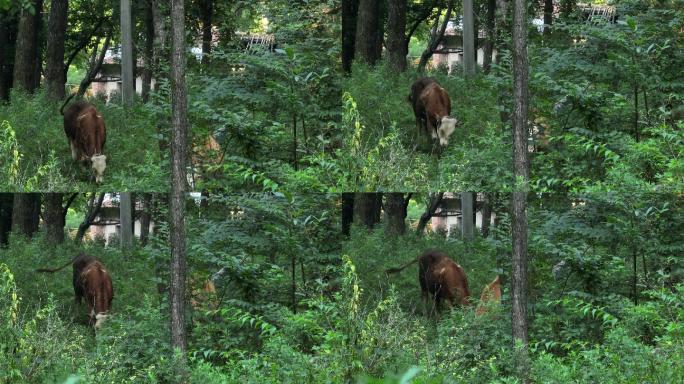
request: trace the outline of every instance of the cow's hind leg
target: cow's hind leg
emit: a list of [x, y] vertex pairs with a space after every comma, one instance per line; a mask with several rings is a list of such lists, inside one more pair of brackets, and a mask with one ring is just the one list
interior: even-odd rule
[[69, 140], [69, 142], [71, 150], [72, 159], [75, 161], [79, 160], [78, 152], [75, 145], [73, 141]]

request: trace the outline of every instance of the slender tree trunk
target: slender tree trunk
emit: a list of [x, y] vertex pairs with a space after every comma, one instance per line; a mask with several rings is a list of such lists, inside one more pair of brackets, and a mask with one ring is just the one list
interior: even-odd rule
[[22, 234], [26, 236], [31, 237], [39, 228], [41, 200], [39, 193], [15, 193], [14, 195], [12, 223], [13, 227], [12, 231], [16, 234]]
[[87, 206], [87, 211], [85, 215], [84, 220], [79, 225], [76, 236], [76, 241], [80, 242], [84, 237], [86, 232], [94, 221], [100, 211], [106, 193], [100, 193], [97, 202], [95, 202], [95, 198], [96, 194], [94, 192], [88, 201]]
[[443, 38], [449, 20], [450, 20], [453, 8], [454, 1], [452, 0], [448, 4], [446, 14], [439, 30], [437, 28], [439, 24], [441, 13], [441, 7], [438, 13], [430, 37], [428, 44], [425, 51], [421, 55], [418, 67], [419, 72], [423, 72], [434, 52]]
[[342, 65], [343, 71], [347, 74], [351, 73], [351, 68], [355, 53], [355, 47], [356, 31], [359, 0], [342, 0]]
[[65, 224], [63, 210], [63, 193], [45, 193], [43, 196], [45, 208], [44, 209], [44, 220], [46, 232], [46, 240], [52, 244], [61, 244], [64, 240], [64, 228]]
[[15, 51], [15, 46], [18, 22], [16, 16], [8, 11], [0, 11], [0, 101], [9, 100], [9, 91], [12, 86], [14, 66], [14, 56], [11, 54]]
[[135, 95], [134, 59], [133, 40], [133, 29], [131, 13], [131, 0], [120, 0], [120, 15], [121, 37], [121, 44], [122, 48], [121, 55], [121, 75], [122, 93], [121, 93], [123, 105], [128, 107], [132, 106]]
[[130, 192], [122, 192], [120, 195], [120, 207], [119, 211], [120, 215], [120, 244], [121, 248], [130, 248], [133, 244], [133, 223], [132, 210], [134, 205], [134, 201]]
[[514, 4], [513, 49], [513, 79], [514, 104], [513, 113], [514, 145], [513, 151], [514, 173], [516, 179], [516, 184], [514, 188], [512, 206], [512, 239], [513, 243], [512, 278], [512, 317], [513, 339], [521, 348], [516, 352], [518, 375], [522, 382], [529, 382], [529, 362], [527, 349], [528, 337], [527, 304], [527, 239], [526, 196], [529, 189], [528, 136], [528, 77], [526, 0], [515, 0]]
[[162, 71], [161, 63], [166, 58], [167, 42], [167, 31], [165, 23], [168, 17], [169, 0], [151, 0], [152, 2], [154, 37], [153, 64], [153, 77], [156, 79], [155, 86], [156, 91], [160, 83], [160, 79], [166, 75]]
[[45, 84], [47, 97], [53, 100], [62, 100], [65, 96], [65, 85], [66, 81], [64, 67], [65, 40], [66, 36], [68, 5], [68, 0], [52, 0], [51, 3], [48, 27], [45, 78]]
[[483, 62], [483, 69], [484, 73], [488, 74], [491, 69], [491, 64], [493, 59], [493, 55], [496, 36], [495, 22], [496, 6], [496, 0], [487, 0], [487, 9], [485, 25], [487, 37], [484, 47]]
[[385, 193], [385, 233], [389, 236], [403, 235], [406, 231], [406, 223], [405, 221], [407, 212], [406, 211], [404, 193]]
[[149, 97], [153, 75], [154, 36], [153, 0], [148, 0], [145, 2], [144, 25], [144, 29], [145, 37], [143, 58], [144, 62], [144, 67], [142, 77], [142, 83], [141, 96], [143, 103], [147, 103], [149, 101]]
[[554, 8], [553, 0], [544, 0], [544, 35], [547, 36], [551, 34], [551, 26], [553, 22], [553, 6]]
[[463, 64], [464, 76], [469, 77], [474, 76], [476, 71], [476, 32], [473, 8], [473, 0], [463, 0]]
[[416, 231], [417, 235], [422, 235], [424, 231], [427, 224], [433, 216], [437, 209], [441, 203], [443, 198], [444, 192], [438, 192], [440, 193], [431, 194], [430, 199], [425, 212], [421, 215]]
[[0, 193], [0, 246], [4, 246], [8, 245], [9, 241], [9, 235], [12, 229], [13, 204], [14, 197], [12, 193]]
[[15, 52], [13, 82], [14, 87], [18, 87], [30, 93], [34, 92], [39, 82], [36, 78], [37, 67], [39, 64], [39, 48], [38, 44], [39, 34], [40, 16], [42, 12], [42, 0], [36, 0], [31, 3], [33, 13], [28, 8], [22, 8], [19, 20], [16, 47]]
[[206, 68], [208, 68], [210, 64], [210, 60], [209, 56], [212, 48], [212, 23], [214, 8], [214, 0], [200, 0], [200, 16], [202, 28], [202, 65]]
[[462, 235], [464, 240], [471, 241], [474, 239], [475, 223], [474, 217], [475, 211], [474, 206], [475, 202], [474, 193], [472, 192], [462, 192], [461, 196], [462, 226]]
[[151, 220], [152, 212], [152, 193], [143, 193], [141, 199], [142, 197], [142, 209], [140, 217], [140, 243], [142, 247], [146, 246], [148, 242], [150, 231]]
[[350, 228], [353, 221], [354, 211], [354, 193], [342, 193], [342, 232], [344, 236], [349, 237], [350, 235]]
[[364, 62], [373, 67], [379, 58], [378, 53], [378, 34], [381, 28], [380, 23], [380, 2], [376, 0], [359, 0], [356, 34], [355, 45], [355, 58]]
[[171, 188], [170, 211], [171, 274], [170, 295], [171, 317], [171, 336], [172, 346], [180, 351], [178, 370], [181, 377], [187, 378], [187, 363], [186, 359], [187, 343], [184, 312], [185, 298], [186, 263], [186, 243], [184, 218], [185, 206], [187, 131], [188, 130], [187, 109], [187, 89], [185, 81], [186, 64], [185, 51], [185, 16], [183, 0], [172, 0], [171, 15], [172, 46], [171, 69], [172, 114], [171, 169]]
[[407, 0], [388, 0], [388, 27], [387, 48], [391, 67], [398, 72], [404, 72], [407, 67], [407, 61], [406, 57], [408, 53], [408, 47], [406, 43], [406, 16]]
[[481, 232], [483, 238], [487, 238], [489, 234], [490, 225], [491, 221], [492, 209], [492, 193], [483, 193], [484, 199], [482, 207], [482, 221]]

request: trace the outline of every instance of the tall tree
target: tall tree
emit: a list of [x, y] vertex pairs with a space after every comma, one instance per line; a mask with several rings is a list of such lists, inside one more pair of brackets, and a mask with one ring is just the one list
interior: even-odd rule
[[354, 211], [354, 193], [342, 193], [342, 212], [341, 216], [342, 222], [342, 231], [343, 235], [349, 237], [350, 233], [350, 228], [353, 221]]
[[171, 338], [172, 346], [180, 351], [179, 369], [181, 376], [185, 377], [187, 364], [185, 357], [187, 346], [184, 311], [186, 268], [186, 243], [184, 217], [185, 205], [186, 161], [187, 133], [188, 128], [187, 111], [187, 90], [185, 80], [185, 70], [186, 64], [185, 51], [185, 16], [183, 0], [172, 0], [171, 15], [172, 46], [171, 65], [172, 121], [171, 156], [171, 187], [170, 210], [171, 270], [170, 298], [171, 314]]
[[39, 228], [41, 200], [39, 193], [15, 193], [13, 202], [12, 231], [16, 234], [22, 234], [31, 237]]
[[549, 35], [551, 32], [551, 26], [553, 22], [553, 16], [554, 4], [553, 0], [544, 0], [544, 35]]
[[473, 0], [463, 0], [463, 64], [464, 74], [466, 77], [470, 77], [474, 75], [476, 70], [476, 59], [475, 42], [476, 36], [474, 15], [473, 8]]
[[377, 46], [382, 42], [378, 38], [379, 32], [381, 28], [380, 21], [380, 1], [374, 0], [359, 0], [355, 45], [355, 58], [373, 66], [381, 57], [377, 54], [382, 50]]
[[385, 218], [385, 230], [386, 234], [391, 236], [402, 235], [406, 232], [406, 224], [407, 208], [412, 194], [409, 193], [405, 198], [404, 193], [398, 192], [400, 193], [386, 193], [385, 196], [386, 201], [384, 206]]
[[44, 205], [44, 215], [43, 215], [46, 232], [46, 240], [53, 244], [58, 244], [64, 242], [64, 234], [65, 218], [63, 206], [63, 193], [46, 193], [43, 195]]
[[68, 0], [52, 0], [51, 2], [48, 26], [46, 57], [45, 84], [47, 97], [53, 100], [62, 100], [65, 96], [66, 73], [64, 69], [65, 42], [67, 25]]
[[199, 9], [200, 7], [200, 16], [202, 32], [202, 66], [208, 67], [210, 63], [210, 59], [209, 56], [211, 52], [213, 36], [212, 31], [212, 25], [214, 9], [214, 0], [200, 0]]
[[527, 351], [528, 336], [527, 303], [526, 289], [527, 285], [527, 237], [526, 198], [529, 185], [528, 138], [528, 105], [529, 101], [528, 81], [527, 28], [526, 0], [515, 0], [513, 14], [513, 130], [514, 142], [513, 151], [514, 173], [516, 179], [512, 199], [512, 251], [513, 255], [511, 280], [512, 284], [512, 332], [514, 341], [522, 347], [516, 352], [518, 372], [521, 381], [527, 382], [529, 369]]
[[39, 56], [39, 44], [38, 44], [43, 4], [42, 0], [33, 0], [30, 7], [22, 7], [19, 20], [15, 53], [14, 63], [13, 86], [21, 88], [29, 93], [33, 93], [39, 84], [40, 63]]
[[132, 196], [130, 192], [122, 192], [120, 195], [120, 207], [119, 211], [120, 215], [120, 243], [122, 248], [132, 247], [133, 242], [133, 223], [132, 212], [134, 204]]
[[463, 239], [470, 241], [474, 240], [474, 230], [475, 226], [474, 213], [475, 213], [474, 206], [475, 201], [474, 197], [474, 193], [470, 192], [462, 192], [461, 195], [462, 226], [462, 233]]
[[496, 0], [487, 0], [487, 4], [485, 24], [486, 33], [487, 37], [483, 49], [483, 73], [489, 73], [493, 57], [494, 48], [496, 37], [495, 21], [496, 9]]
[[390, 65], [396, 72], [405, 72], [407, 65], [408, 46], [406, 43], [406, 18], [407, 0], [388, 0], [388, 18], [387, 22], [388, 26], [387, 47]]
[[154, 4], [153, 0], [147, 0], [144, 4], [144, 39], [143, 56], [144, 66], [142, 76], [141, 96], [143, 103], [147, 103], [149, 101], [149, 97], [153, 75], [154, 36], [154, 13], [153, 8]]
[[133, 27], [131, 13], [131, 0], [120, 0], [120, 19], [121, 41], [122, 50], [121, 55], [121, 68], [122, 74], [121, 78], [122, 86], [122, 101], [125, 106], [132, 106], [134, 98], [135, 87], [133, 49]]
[[14, 61], [14, 54], [18, 22], [16, 14], [8, 10], [0, 10], [0, 100], [9, 100], [9, 90], [12, 88]]
[[342, 0], [342, 66], [345, 73], [350, 73], [355, 54], [355, 46], [357, 22], [357, 17], [359, 2], [359, 0]]

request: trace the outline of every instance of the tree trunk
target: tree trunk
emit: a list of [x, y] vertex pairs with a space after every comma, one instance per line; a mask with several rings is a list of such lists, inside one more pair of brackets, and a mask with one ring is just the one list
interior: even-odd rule
[[132, 106], [135, 94], [135, 86], [133, 52], [133, 29], [131, 13], [131, 0], [120, 0], [120, 7], [121, 51], [121, 69], [122, 101], [124, 106]]
[[407, 213], [406, 210], [406, 202], [403, 193], [386, 193], [385, 196], [385, 233], [389, 236], [403, 235], [406, 231], [406, 225], [405, 221]]
[[380, 29], [380, 2], [376, 0], [359, 0], [356, 34], [355, 45], [355, 58], [364, 62], [373, 67], [379, 58], [378, 53], [378, 34]]
[[514, 340], [521, 348], [516, 351], [516, 355], [519, 379], [524, 382], [529, 382], [529, 363], [527, 349], [528, 338], [527, 299], [526, 291], [527, 283], [527, 237], [526, 198], [529, 187], [528, 143], [528, 75], [526, 2], [522, 0], [516, 0], [514, 4], [513, 47], [513, 101], [514, 105], [513, 113], [514, 146], [513, 151], [514, 173], [516, 180], [513, 193], [512, 216], [512, 239], [513, 243], [512, 278], [512, 330]]
[[12, 231], [16, 234], [22, 234], [26, 236], [31, 237], [39, 228], [41, 200], [39, 193], [16, 193], [14, 194], [12, 223], [13, 227]]
[[379, 222], [380, 216], [382, 197], [382, 193], [363, 193], [356, 193], [354, 200], [354, 222], [365, 225], [367, 228], [372, 229], [375, 224]]
[[142, 193], [142, 209], [140, 217], [140, 243], [142, 247], [146, 246], [148, 242], [150, 231], [151, 220], [152, 212], [152, 193]]
[[44, 209], [44, 220], [46, 231], [46, 240], [52, 244], [61, 244], [64, 240], [64, 228], [65, 224], [63, 210], [63, 193], [45, 193], [43, 196], [45, 208]]
[[441, 14], [441, 7], [437, 14], [437, 17], [433, 26], [429, 41], [425, 51], [421, 55], [418, 67], [419, 72], [423, 72], [428, 62], [444, 36], [448, 22], [451, 17], [454, 1], [449, 1], [445, 17], [438, 31], [437, 26], [438, 28], [439, 22]]
[[5, 100], [9, 100], [9, 91], [12, 87], [14, 62], [14, 57], [12, 54], [15, 49], [16, 38], [18, 22], [16, 16], [12, 13], [8, 11], [4, 11], [0, 10], [0, 101]]
[[206, 68], [208, 68], [210, 64], [210, 60], [209, 56], [211, 52], [212, 45], [212, 21], [214, 9], [214, 0], [201, 0], [199, 5], [200, 9], [200, 17], [202, 28], [202, 65]]
[[120, 205], [119, 209], [120, 223], [120, 233], [119, 235], [121, 248], [128, 248], [132, 246], [133, 242], [133, 221], [132, 214], [133, 200], [130, 192], [122, 192], [120, 195]]
[[21, 88], [26, 92], [33, 93], [38, 85], [39, 81], [36, 77], [36, 72], [39, 65], [39, 48], [38, 44], [39, 34], [39, 28], [42, 10], [42, 0], [34, 0], [32, 4], [33, 13], [26, 8], [22, 8], [19, 20], [14, 63], [13, 86]]
[[470, 77], [475, 75], [476, 69], [476, 46], [475, 48], [476, 33], [473, 8], [473, 0], [463, 0], [463, 68], [465, 77]]
[[491, 224], [492, 208], [492, 193], [483, 193], [484, 199], [482, 207], [482, 221], [481, 232], [483, 238], [487, 238], [489, 234], [490, 224]]
[[81, 242], [86, 232], [93, 222], [99, 213], [106, 193], [100, 193], [97, 202], [95, 202], [95, 193], [93, 193], [88, 201], [87, 206], [87, 211], [84, 217], [84, 219], [79, 225], [76, 236], [75, 241]]
[[417, 227], [416, 232], [419, 236], [423, 234], [425, 228], [432, 217], [441, 203], [443, 198], [444, 192], [438, 192], [440, 193], [431, 194], [430, 199], [425, 212], [421, 216]]
[[407, 61], [408, 47], [406, 43], [406, 16], [407, 0], [388, 0], [388, 26], [387, 49], [389, 57], [390, 66], [397, 72], [404, 72], [407, 67]]
[[64, 67], [65, 41], [66, 36], [68, 5], [68, 0], [52, 0], [51, 3], [48, 27], [46, 61], [45, 82], [46, 94], [48, 98], [56, 101], [64, 99], [65, 95], [65, 85], [66, 81]]
[[342, 0], [342, 65], [343, 71], [347, 74], [351, 73], [352, 61], [353, 63], [355, 52], [355, 45], [357, 21], [357, 17], [359, 2], [359, 0]]
[[9, 235], [12, 229], [13, 203], [14, 197], [12, 193], [0, 193], [0, 246], [4, 246], [8, 245], [9, 241]]
[[154, 32], [153, 68], [153, 77], [156, 79], [154, 88], [156, 91], [160, 83], [160, 79], [163, 77], [161, 62], [166, 58], [167, 40], [167, 32], [165, 22], [168, 17], [168, 12], [169, 0], [151, 0], [152, 4]]
[[484, 73], [488, 74], [491, 69], [491, 64], [493, 59], [494, 45], [496, 37], [495, 20], [496, 4], [496, 0], [487, 0], [487, 11], [485, 25], [487, 36], [484, 47], [483, 62], [483, 69]]
[[554, 8], [553, 0], [544, 0], [544, 35], [546, 36], [550, 35], [551, 31], [551, 26], [553, 22], [553, 6]]
[[143, 103], [147, 103], [149, 100], [149, 96], [151, 89], [151, 84], [153, 76], [154, 35], [153, 0], [148, 0], [145, 2], [144, 25], [145, 41], [143, 54], [144, 66], [142, 77], [142, 83], [141, 96]]
[[171, 338], [172, 346], [179, 350], [178, 373], [183, 379], [187, 378], [187, 363], [186, 359], [187, 343], [184, 312], [185, 298], [186, 258], [186, 242], [184, 217], [185, 205], [186, 171], [186, 156], [188, 121], [187, 116], [187, 90], [185, 80], [185, 68], [186, 64], [185, 55], [185, 16], [183, 0], [172, 0], [171, 15], [172, 46], [171, 65], [172, 121], [171, 150], [171, 179], [170, 220], [171, 268], [170, 300], [171, 314]]
[[354, 211], [354, 193], [342, 193], [342, 232], [344, 236], [349, 237], [350, 235], [350, 228], [353, 221]]
[[462, 227], [462, 235], [464, 240], [471, 241], [474, 239], [474, 232], [475, 224], [474, 215], [475, 211], [474, 206], [475, 201], [474, 197], [474, 193], [470, 192], [462, 192], [461, 195]]

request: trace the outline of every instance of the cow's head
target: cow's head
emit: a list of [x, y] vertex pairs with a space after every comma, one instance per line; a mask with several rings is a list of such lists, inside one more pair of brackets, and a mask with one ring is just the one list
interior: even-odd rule
[[454, 131], [456, 127], [461, 123], [455, 118], [447, 116], [443, 116], [438, 122], [437, 130], [437, 134], [439, 139], [440, 145], [445, 146], [448, 144], [449, 138]]
[[99, 183], [103, 182], [103, 175], [106, 168], [106, 155], [95, 155], [91, 157], [92, 168], [94, 172], [96, 178], [96, 182]]

